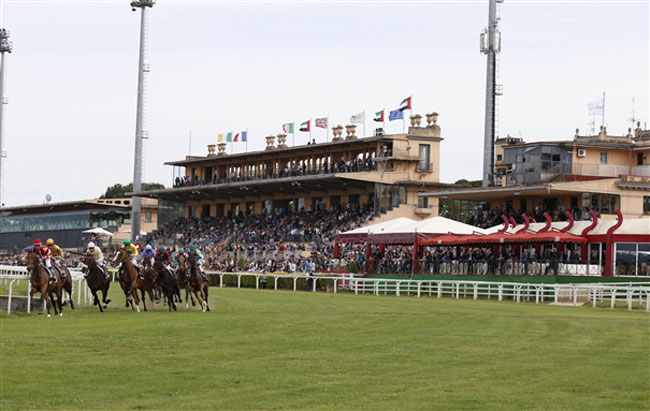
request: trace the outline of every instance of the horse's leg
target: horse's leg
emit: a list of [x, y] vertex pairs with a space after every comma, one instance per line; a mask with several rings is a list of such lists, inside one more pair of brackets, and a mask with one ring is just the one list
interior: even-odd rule
[[135, 305], [137, 309], [137, 312], [140, 312], [140, 303], [139, 298], [137, 292], [137, 288], [132, 286], [131, 290], [132, 298], [132, 305], [134, 300], [135, 301]]
[[101, 313], [103, 310], [102, 305], [97, 294], [97, 290], [92, 290], [91, 288], [91, 292], [93, 296], [94, 300], [94, 305], [97, 305], [99, 308]]
[[72, 295], [73, 288], [72, 281], [68, 281], [70, 282], [66, 282], [66, 286], [65, 289], [68, 294], [69, 299], [70, 301], [70, 305], [71, 309], [75, 309], [73, 298], [73, 293]]
[[208, 293], [209, 285], [206, 283], [204, 283], [204, 296], [205, 306], [207, 311], [210, 311], [208, 300]]
[[63, 315], [63, 311], [62, 296], [63, 296], [62, 289], [62, 283], [61, 281], [57, 284], [56, 291], [57, 299], [59, 310], [59, 315], [61, 316]]
[[201, 306], [203, 312], [205, 312], [205, 306], [202, 298], [201, 298], [199, 290], [194, 289], [194, 294], [199, 302]]
[[[144, 311], [147, 311], [146, 305], [145, 294], [144, 287], [141, 287], [140, 290], [142, 296], [142, 300]], [[136, 290], [136, 295], [137, 293], [137, 288]], [[153, 305], [153, 300], [152, 303]]]
[[103, 293], [103, 301], [106, 305], [111, 302], [111, 300], [106, 298], [108, 294], [108, 291], [110, 287], [110, 282], [105, 282], [105, 284], [102, 291]]
[[[149, 288], [148, 290], [147, 288], [147, 294], [149, 295], [152, 305], [152, 307], [155, 303], [155, 300], [153, 290], [153, 288]], [[143, 299], [144, 301], [144, 296]]]

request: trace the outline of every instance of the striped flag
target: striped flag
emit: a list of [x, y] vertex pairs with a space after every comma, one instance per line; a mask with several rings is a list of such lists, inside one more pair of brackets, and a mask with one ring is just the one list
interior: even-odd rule
[[299, 131], [304, 132], [309, 132], [310, 130], [310, 120], [308, 120], [304, 122], [300, 125]]
[[383, 122], [384, 120], [384, 111], [382, 108], [382, 110], [375, 113], [375, 117], [374, 117], [373, 121], [378, 122]]
[[232, 132], [228, 132], [226, 136], [226, 141], [228, 142], [232, 142]]
[[402, 111], [409, 109], [408, 110], [412, 109], [411, 108], [411, 96], [409, 97], [404, 99], [400, 104], [399, 110]]
[[294, 133], [294, 123], [292, 122], [290, 123], [286, 123], [282, 125], [282, 131], [285, 133]]

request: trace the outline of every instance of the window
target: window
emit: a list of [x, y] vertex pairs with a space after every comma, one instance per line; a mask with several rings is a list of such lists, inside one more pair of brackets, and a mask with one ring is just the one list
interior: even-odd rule
[[644, 159], [644, 154], [642, 153], [637, 153], [637, 165], [643, 165]]
[[644, 196], [643, 199], [643, 214], [648, 215], [650, 215], [650, 196]]
[[606, 152], [600, 152], [600, 164], [603, 165], [607, 165], [608, 163], [608, 153]]
[[145, 222], [151, 222], [152, 220], [152, 213], [150, 212], [145, 212]]
[[650, 272], [650, 243], [615, 243], [615, 274], [624, 276], [627, 275], [642, 275], [647, 276]]
[[613, 214], [620, 205], [620, 198], [618, 195], [598, 194], [591, 194], [591, 208], [595, 211], [600, 214]]
[[428, 208], [428, 197], [424, 196], [422, 196], [423, 192], [422, 192], [417, 193], [421, 195], [418, 196], [418, 208]]
[[426, 144], [419, 144], [419, 155], [420, 161], [418, 164], [417, 171], [424, 171], [426, 172], [431, 171], [430, 156], [430, 145]]
[[501, 154], [497, 154], [496, 157], [496, 161], [503, 161], [503, 155]]

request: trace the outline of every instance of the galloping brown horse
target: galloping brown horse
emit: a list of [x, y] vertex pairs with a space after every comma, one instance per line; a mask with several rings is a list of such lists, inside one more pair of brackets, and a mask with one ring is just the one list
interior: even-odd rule
[[174, 301], [174, 297], [177, 287], [171, 273], [164, 265], [160, 257], [156, 257], [154, 264], [154, 269], [157, 274], [157, 279], [158, 283], [162, 288], [167, 300], [167, 303], [169, 307], [169, 311], [173, 310], [176, 311], [177, 310], [176, 305]]
[[[124, 292], [126, 298], [126, 302], [125, 306], [127, 307], [131, 306], [132, 310], [136, 310], [140, 313], [139, 298], [137, 293], [138, 287], [138, 274], [136, 269], [131, 262], [131, 257], [125, 249], [120, 249], [119, 248], [113, 262], [122, 263], [122, 273], [120, 277], [120, 284]], [[135, 306], [133, 301], [133, 300], [135, 300]]]
[[[178, 259], [178, 267], [176, 271], [178, 281], [178, 285], [180, 289], [185, 289], [186, 293], [185, 298], [186, 303], [186, 307], [189, 307], [190, 300], [193, 306], [197, 305], [196, 304], [189, 290], [189, 282], [188, 275], [187, 264], [184, 258], [179, 256]], [[179, 293], [180, 296], [180, 290]], [[181, 301], [182, 304], [182, 298]]]
[[[43, 298], [45, 299], [48, 313], [47, 317], [51, 317], [50, 311], [50, 307], [53, 306], [55, 314], [62, 316], [61, 292], [62, 286], [61, 280], [58, 273], [54, 272], [57, 278], [56, 282], [49, 283], [49, 276], [38, 255], [34, 252], [30, 252], [27, 258], [28, 264], [27, 268], [31, 271], [30, 278], [30, 282], [31, 286], [29, 298], [32, 298], [35, 292], [40, 292], [41, 295], [40, 300], [42, 305]], [[56, 291], [57, 300], [54, 299], [54, 294]]]
[[[94, 300], [93, 304], [98, 306], [101, 313], [111, 300], [107, 298], [108, 292], [110, 285], [110, 281], [107, 281], [105, 276], [99, 267], [92, 255], [83, 256], [83, 262], [87, 267], [87, 277], [86, 281]], [[97, 292], [102, 290], [102, 300], [100, 302]], [[102, 301], [105, 305], [102, 308]]]
[[203, 277], [199, 274], [199, 269], [196, 264], [196, 260], [190, 256], [189, 261], [190, 268], [189, 271], [188, 287], [191, 293], [193, 293], [196, 298], [200, 302], [203, 312], [210, 311], [208, 303], [208, 289], [209, 287], [207, 283], [203, 281]]
[[142, 267], [142, 272], [144, 279], [138, 279], [138, 287], [141, 292], [144, 311], [147, 311], [145, 299], [145, 292], [147, 292], [150, 298], [152, 306], [157, 299], [154, 298], [154, 292], [157, 292], [156, 274], [154, 269], [151, 264], [150, 260], [148, 258], [143, 260]]
[[[65, 265], [58, 263], [54, 262], [53, 267], [57, 270], [62, 283], [62, 289], [67, 292], [70, 305], [71, 309], [75, 309], [72, 292], [73, 290], [73, 282], [71, 274]], [[63, 303], [64, 307], [67, 303], [67, 301]]]

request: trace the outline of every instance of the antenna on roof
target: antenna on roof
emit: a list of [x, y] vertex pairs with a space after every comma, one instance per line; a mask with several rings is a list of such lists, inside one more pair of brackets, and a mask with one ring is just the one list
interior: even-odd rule
[[632, 101], [632, 111], [631, 118], [630, 116], [627, 120], [631, 122], [632, 124], [632, 128], [634, 129], [636, 123], [639, 119], [635, 117], [635, 99], [633, 96]]

